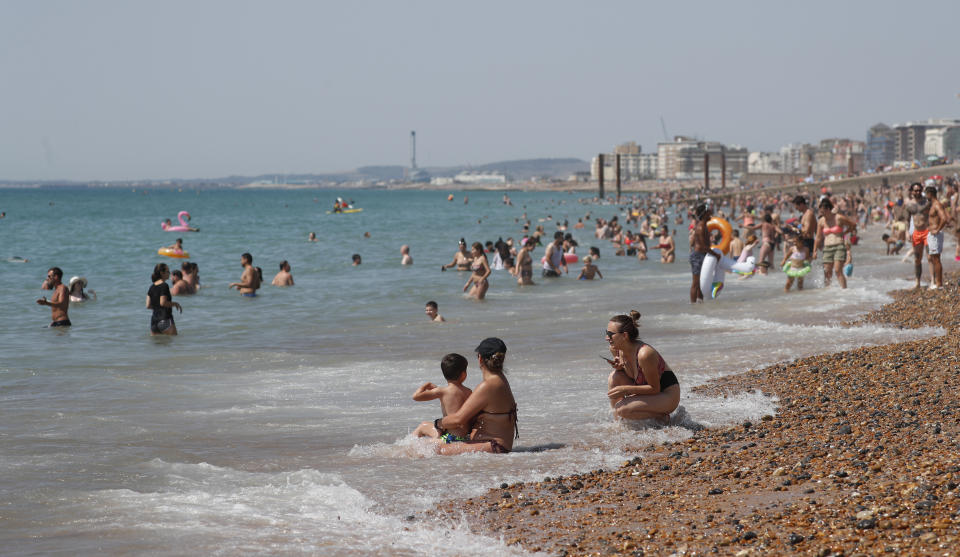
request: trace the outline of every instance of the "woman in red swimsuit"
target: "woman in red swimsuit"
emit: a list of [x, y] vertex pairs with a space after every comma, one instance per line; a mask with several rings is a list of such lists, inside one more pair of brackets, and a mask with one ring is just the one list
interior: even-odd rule
[[654, 418], [664, 422], [679, 405], [680, 389], [677, 377], [654, 348], [640, 340], [637, 325], [641, 313], [632, 310], [629, 315], [616, 315], [609, 321], [605, 333], [614, 360], [606, 359], [614, 369], [608, 379], [608, 396], [615, 415], [620, 418], [637, 420]]

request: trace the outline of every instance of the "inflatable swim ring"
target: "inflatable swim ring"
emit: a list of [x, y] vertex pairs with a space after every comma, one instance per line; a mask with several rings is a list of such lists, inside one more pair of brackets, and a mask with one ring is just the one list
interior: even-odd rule
[[808, 274], [812, 269], [811, 265], [807, 262], [805, 266], [799, 269], [795, 269], [790, 266], [790, 262], [789, 261], [782, 266], [782, 271], [787, 274], [788, 277], [795, 278], [801, 278]]
[[[719, 260], [707, 254], [704, 258], [700, 273], [700, 288], [705, 300], [717, 298], [723, 287], [723, 280], [725, 272], [719, 264]], [[714, 253], [720, 254], [719, 250], [713, 248]]]
[[188, 252], [184, 251], [178, 251], [168, 248], [159, 248], [157, 254], [164, 256], [174, 258], [186, 259], [190, 257]]
[[579, 259], [577, 254], [573, 253], [567, 253], [565, 254], [564, 255], [564, 259], [566, 263], [574, 263], [578, 262]]
[[730, 245], [732, 238], [732, 228], [728, 221], [719, 217], [712, 217], [707, 223], [708, 234], [713, 232], [715, 230], [719, 230], [721, 233], [721, 240], [719, 244], [715, 245], [711, 245], [711, 249], [718, 249], [724, 254], [729, 253]]
[[185, 216], [188, 221], [191, 218], [189, 213], [186, 211], [180, 211], [178, 214], [178, 221], [180, 222], [180, 226], [173, 226], [169, 225], [165, 222], [161, 222], [161, 226], [164, 231], [173, 232], [181, 232], [192, 231], [188, 224], [184, 219]]

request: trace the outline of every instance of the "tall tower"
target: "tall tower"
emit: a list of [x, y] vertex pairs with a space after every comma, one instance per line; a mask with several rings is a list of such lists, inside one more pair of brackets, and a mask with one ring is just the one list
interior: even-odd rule
[[416, 134], [415, 130], [410, 132], [411, 138], [411, 174], [414, 174], [417, 169], [416, 160]]

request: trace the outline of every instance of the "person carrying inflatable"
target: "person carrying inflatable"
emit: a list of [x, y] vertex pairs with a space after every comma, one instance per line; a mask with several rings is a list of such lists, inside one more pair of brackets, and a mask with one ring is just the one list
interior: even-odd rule
[[795, 278], [797, 283], [797, 290], [803, 290], [804, 278], [812, 269], [810, 262], [811, 255], [810, 252], [799, 235], [793, 235], [791, 238], [792, 242], [787, 250], [781, 263], [782, 269], [787, 276], [787, 280], [784, 289], [785, 292], [790, 292]]
[[701, 270], [703, 266], [705, 257], [710, 256], [719, 260], [720, 256], [710, 249], [709, 231], [706, 223], [712, 218], [712, 210], [705, 204], [701, 204], [696, 207], [694, 215], [696, 219], [693, 231], [689, 259], [693, 279], [690, 291], [690, 302], [695, 303], [704, 299], [704, 295], [701, 286]]

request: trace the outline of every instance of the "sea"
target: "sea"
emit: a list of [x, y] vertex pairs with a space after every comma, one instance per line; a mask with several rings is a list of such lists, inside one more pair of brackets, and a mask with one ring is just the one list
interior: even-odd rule
[[[824, 287], [819, 264], [807, 278], [806, 290], [784, 293], [782, 272], [742, 279], [730, 275], [718, 299], [690, 305], [687, 222], [677, 228], [677, 263], [614, 256], [608, 242], [594, 239], [594, 217], [627, 216], [620, 206], [594, 202], [592, 192], [510, 192], [511, 206], [496, 191], [41, 188], [0, 190], [0, 332], [0, 544], [5, 555], [299, 555], [521, 555], [521, 549], [475, 531], [465, 517], [437, 521], [422, 518], [437, 503], [476, 496], [502, 484], [616, 467], [651, 445], [688, 438], [698, 429], [728, 426], [776, 412], [778, 399], [759, 390], [720, 397], [692, 393], [691, 388], [717, 378], [805, 356], [943, 334], [941, 329], [904, 330], [877, 325], [840, 326], [889, 301], [888, 291], [911, 286], [912, 265], [884, 255], [878, 225], [864, 230], [847, 289]], [[518, 403], [520, 437], [509, 455], [436, 456], [430, 444], [409, 435], [420, 422], [440, 417], [439, 402], [413, 402], [413, 390], [427, 381], [444, 384], [438, 362], [450, 351], [470, 356], [482, 338], [500, 336], [508, 346], [505, 369]], [[559, 222], [584, 219], [585, 228], [571, 231], [582, 253], [599, 246], [602, 280], [576, 281], [577, 263], [568, 275], [521, 288], [505, 270], [493, 271], [486, 300], [469, 300], [462, 291], [467, 274], [439, 269], [452, 260], [458, 241], [520, 240], [524, 215], [552, 236]], [[641, 311], [641, 337], [660, 352], [681, 380], [681, 406], [667, 425], [618, 422], [607, 401], [604, 329], [611, 315]], [[181, 236], [203, 286], [197, 295], [177, 297], [184, 311], [175, 315], [179, 337], [151, 337], [145, 300], [154, 264], [179, 264], [156, 253]], [[48, 267], [86, 278], [97, 300], [69, 306], [72, 328], [50, 329], [50, 309], [36, 305]], [[265, 285], [257, 298], [243, 298], [227, 286], [240, 278], [244, 251], [263, 269]], [[159, 223], [186, 209], [200, 232], [164, 232]], [[281, 260], [289, 260], [296, 285], [287, 289], [269, 286]], [[352, 201], [361, 213], [327, 214], [337, 196]], [[426, 301], [435, 300], [447, 323], [433, 323], [423, 314]], [[471, 362], [465, 384], [475, 387], [481, 372]], [[413, 266], [400, 266], [403, 244], [410, 245]], [[361, 266], [350, 265], [354, 253], [362, 255]]]

